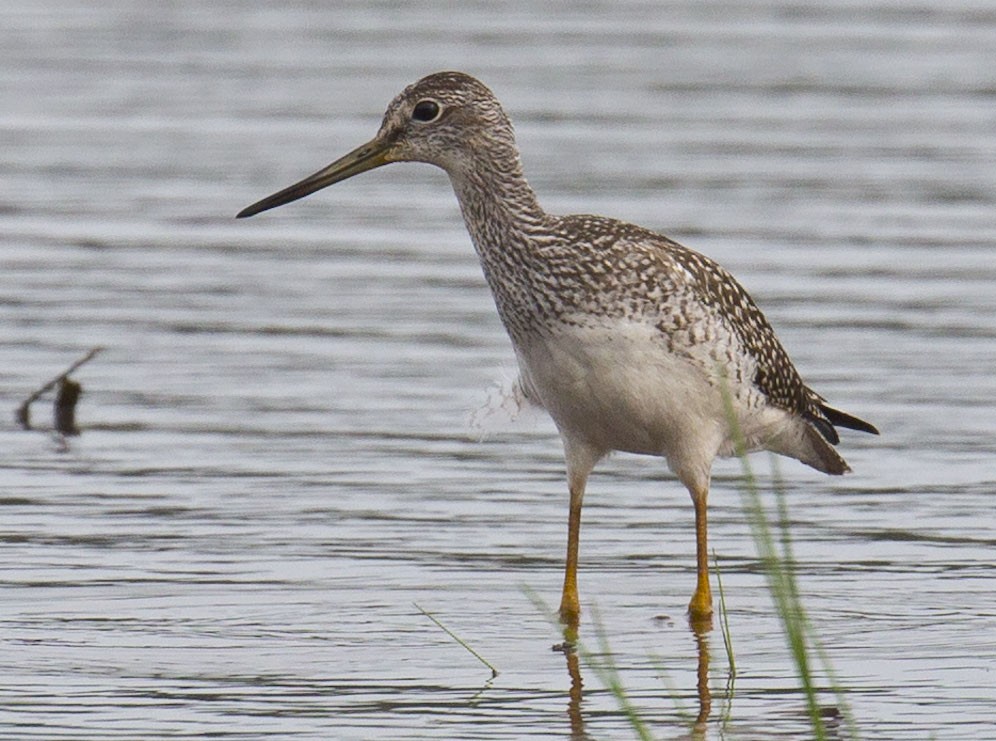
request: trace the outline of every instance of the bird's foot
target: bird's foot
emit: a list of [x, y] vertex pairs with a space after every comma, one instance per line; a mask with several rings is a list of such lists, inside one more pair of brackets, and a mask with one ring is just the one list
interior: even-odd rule
[[579, 635], [580, 609], [580, 605], [566, 605], [562, 604], [559, 613], [560, 621], [563, 632], [564, 640], [564, 644], [558, 644], [558, 647], [562, 647], [566, 650], [572, 650], [577, 642]]
[[696, 589], [689, 604], [688, 611], [689, 624], [696, 633], [706, 632], [711, 631], [713, 626], [712, 621], [713, 614], [711, 593], [707, 585], [705, 589]]

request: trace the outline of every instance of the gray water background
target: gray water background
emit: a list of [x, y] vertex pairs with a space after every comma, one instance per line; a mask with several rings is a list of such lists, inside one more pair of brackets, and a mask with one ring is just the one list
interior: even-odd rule
[[[582, 661], [580, 699], [553, 630], [528, 594], [557, 603], [567, 517], [560, 444], [541, 414], [506, 421], [500, 392], [515, 366], [444, 174], [424, 166], [396, 164], [248, 222], [232, 219], [241, 207], [313, 171], [373, 135], [389, 98], [422, 74], [453, 67], [478, 75], [497, 92], [516, 125], [527, 173], [548, 210], [605, 213], [660, 230], [719, 261], [739, 277], [768, 315], [807, 381], [836, 404], [879, 425], [881, 438], [844, 433], [841, 449], [856, 473], [838, 479], [780, 460], [805, 602], [865, 738], [992, 738], [996, 704], [996, 458], [996, 10], [989, 2], [750, 2], [275, 3], [36, 0], [4, 4], [0, 60], [0, 737], [16, 739], [193, 738], [632, 738], [632, 730], [598, 676]], [[732, 682], [718, 629], [707, 639], [709, 715], [695, 728], [703, 652], [682, 616], [694, 579], [693, 515], [687, 495], [659, 460], [620, 455], [602, 464], [589, 485], [581, 547], [582, 630], [595, 646], [591, 607], [597, 607], [624, 684], [656, 738], [805, 738], [804, 706], [743, 514], [737, 461], [716, 464], [710, 540], [720, 562], [739, 672]], [[29, 393], [95, 345], [106, 349], [73, 376], [84, 385], [78, 439], [18, 430], [13, 411]], [[434, 613], [500, 669], [497, 679], [412, 605]], [[769, 490], [773, 463], [763, 454], [752, 462]], [[39, 428], [48, 425], [48, 401], [32, 408]]]

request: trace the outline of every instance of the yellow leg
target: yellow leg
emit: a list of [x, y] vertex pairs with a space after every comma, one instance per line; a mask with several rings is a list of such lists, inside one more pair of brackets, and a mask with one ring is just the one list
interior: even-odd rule
[[689, 616], [692, 621], [708, 620], [712, 614], [712, 600], [709, 576], [707, 534], [707, 507], [708, 487], [697, 487], [691, 491], [695, 510], [697, 570], [697, 584], [688, 608]]
[[570, 481], [570, 502], [567, 553], [562, 598], [559, 610], [560, 618], [565, 628], [565, 638], [570, 642], [576, 641], [580, 615], [580, 604], [577, 583], [577, 573], [582, 502], [584, 491], [584, 482]]
[[577, 582], [578, 559], [582, 505], [587, 479], [595, 465], [603, 454], [583, 443], [564, 435], [565, 457], [570, 498], [569, 511], [567, 551], [562, 596], [559, 612], [560, 619], [564, 627], [565, 648], [571, 648], [577, 641], [581, 610]]

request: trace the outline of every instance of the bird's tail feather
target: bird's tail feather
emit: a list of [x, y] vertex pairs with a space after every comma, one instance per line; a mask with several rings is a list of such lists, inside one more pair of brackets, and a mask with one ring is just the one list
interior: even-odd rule
[[851, 472], [851, 468], [833, 446], [816, 428], [806, 424], [805, 438], [808, 445], [808, 454], [800, 459], [804, 463], [822, 472], [833, 475], [840, 475]]
[[817, 470], [832, 475], [840, 475], [851, 471], [849, 466], [819, 429], [808, 421], [797, 418], [778, 434], [767, 440], [765, 446], [768, 450], [797, 459]]
[[842, 427], [877, 435], [879, 434], [878, 429], [869, 423], [861, 419], [821, 403], [820, 409], [830, 423], [837, 427]]

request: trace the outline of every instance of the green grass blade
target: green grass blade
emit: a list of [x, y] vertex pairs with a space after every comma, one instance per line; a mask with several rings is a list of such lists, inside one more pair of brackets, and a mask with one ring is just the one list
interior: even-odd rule
[[[576, 650], [583, 662], [594, 671], [599, 680], [613, 696], [630, 725], [641, 741], [654, 741], [649, 728], [630, 699], [623, 684], [610, 648], [607, 634], [601, 621], [597, 608], [593, 605], [591, 609], [591, 617], [599, 648], [599, 655], [593, 654], [579, 638], [570, 645], [564, 644], [564, 651]], [[558, 617], [541, 598], [531, 589], [524, 586], [523, 590], [540, 612], [548, 619], [552, 626], [559, 631], [562, 627]]]
[[858, 732], [839, 684], [836, 679], [828, 658], [804, 609], [796, 576], [796, 563], [792, 547], [791, 530], [784, 487], [775, 467], [776, 522], [772, 523], [761, 500], [757, 483], [746, 455], [746, 443], [739, 427], [728, 388], [724, 387], [724, 402], [736, 452], [741, 461], [744, 480], [744, 485], [741, 492], [744, 509], [777, 613], [801, 684], [814, 737], [819, 740], [825, 739], [827, 734], [819, 704], [812, 653], [815, 651], [824, 672], [830, 679], [841, 712], [845, 718], [851, 736], [858, 739]]
[[416, 603], [413, 603], [414, 607], [427, 617], [441, 629], [450, 637], [470, 653], [489, 669], [492, 673], [492, 678], [498, 677], [499, 672], [494, 666], [483, 657], [467, 643], [452, 631], [433, 615], [424, 609]]
[[728, 614], [718, 557], [713, 550], [714, 569], [716, 576], [719, 595], [719, 604], [721, 616], [720, 626], [729, 667], [731, 677], [736, 677], [736, 664], [732, 641], [732, 636], [729, 625]]

